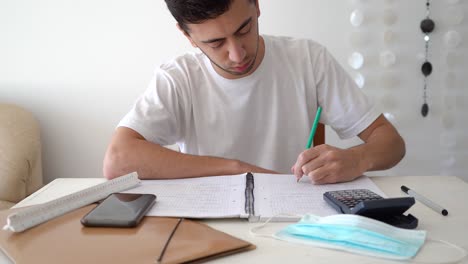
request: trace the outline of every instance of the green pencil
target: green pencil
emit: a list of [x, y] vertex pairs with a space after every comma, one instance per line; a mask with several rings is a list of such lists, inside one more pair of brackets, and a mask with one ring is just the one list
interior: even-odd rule
[[315, 118], [313, 124], [310, 134], [307, 144], [306, 148], [309, 149], [311, 147], [313, 140], [313, 139], [315, 135], [319, 120], [320, 120], [321, 112], [322, 112], [322, 108], [319, 106], [317, 110]]

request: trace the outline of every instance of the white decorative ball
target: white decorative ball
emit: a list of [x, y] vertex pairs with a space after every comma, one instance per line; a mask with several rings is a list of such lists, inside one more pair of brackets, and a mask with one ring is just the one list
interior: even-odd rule
[[365, 83], [365, 77], [360, 73], [355, 73], [353, 77], [354, 80], [358, 87], [362, 89], [364, 87]]
[[350, 22], [354, 27], [358, 27], [361, 26], [364, 21], [364, 13], [363, 11], [359, 9], [356, 9], [351, 13], [350, 18]]
[[363, 66], [364, 60], [364, 58], [362, 54], [358, 52], [354, 52], [349, 56], [348, 60], [348, 64], [354, 69], [359, 69]]
[[447, 32], [446, 33], [444, 36], [444, 41], [447, 47], [451, 48], [455, 48], [458, 47], [461, 42], [461, 36], [458, 32], [454, 30], [451, 30]]
[[380, 63], [382, 66], [387, 68], [395, 64], [396, 62], [396, 55], [392, 52], [388, 50], [387, 50], [380, 53]]

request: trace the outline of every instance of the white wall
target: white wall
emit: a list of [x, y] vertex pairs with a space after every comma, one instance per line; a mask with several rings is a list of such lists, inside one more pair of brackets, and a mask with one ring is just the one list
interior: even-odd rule
[[[79, 1], [63, 0], [0, 0], [0, 100], [20, 104], [35, 113], [42, 127], [44, 172], [46, 183], [57, 177], [101, 177], [102, 158], [106, 147], [116, 124], [129, 109], [138, 95], [146, 88], [155, 66], [191, 48], [181, 33], [176, 30], [175, 23], [162, 0], [125, 1], [121, 0], [83, 0]], [[468, 158], [467, 119], [464, 114], [468, 107], [466, 85], [462, 80], [468, 69], [467, 2], [461, 0], [458, 7], [463, 9], [466, 17], [461, 25], [449, 26], [443, 21], [448, 5], [447, 0], [434, 0], [432, 15], [437, 24], [437, 30], [432, 34], [431, 53], [434, 69], [429, 81], [429, 102], [432, 110], [426, 119], [419, 114], [422, 101], [422, 76], [419, 69], [423, 60], [417, 56], [423, 53], [424, 47], [419, 23], [425, 14], [425, 0], [360, 0], [296, 0], [292, 1], [260, 0], [261, 13], [261, 33], [312, 38], [326, 45], [351, 74], [355, 73], [346, 63], [348, 56], [355, 50], [364, 53], [366, 60], [361, 71], [367, 79], [364, 91], [382, 105], [382, 110], [394, 114], [394, 123], [407, 141], [407, 158], [394, 169], [378, 173], [385, 175], [457, 175], [468, 179]], [[388, 47], [383, 44], [381, 15], [385, 7], [397, 11], [398, 21], [392, 28], [397, 34], [397, 41]], [[447, 65], [446, 59], [448, 52], [442, 41], [445, 32], [452, 28], [457, 29], [464, 38], [461, 46], [449, 53], [450, 58], [457, 57]], [[388, 70], [378, 64], [378, 54], [387, 47], [397, 54], [397, 64]], [[349, 24], [349, 15], [354, 8], [361, 8], [367, 15], [363, 25], [358, 30]], [[391, 89], [380, 88], [380, 75], [389, 73], [398, 77], [398, 86]], [[327, 133], [327, 143], [346, 147], [359, 141], [354, 140], [342, 142], [331, 132]], [[366, 42], [354, 47], [349, 44], [349, 37], [352, 31], [360, 31]]]

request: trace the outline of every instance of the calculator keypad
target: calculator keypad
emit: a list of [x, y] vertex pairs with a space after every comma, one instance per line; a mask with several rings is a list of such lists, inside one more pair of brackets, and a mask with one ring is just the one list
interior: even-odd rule
[[354, 208], [358, 203], [362, 201], [377, 200], [382, 199], [383, 197], [369, 190], [365, 189], [352, 189], [354, 190], [350, 190], [330, 191], [329, 193], [332, 197], [344, 204], [350, 208]]

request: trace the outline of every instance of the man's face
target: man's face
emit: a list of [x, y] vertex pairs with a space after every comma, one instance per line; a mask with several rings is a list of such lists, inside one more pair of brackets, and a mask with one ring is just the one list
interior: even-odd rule
[[229, 79], [237, 79], [248, 75], [255, 71], [263, 58], [264, 52], [264, 44], [258, 33], [258, 17], [260, 13], [258, 6], [247, 0], [234, 0], [229, 10], [217, 18], [208, 20], [200, 24], [187, 24], [189, 30], [186, 35], [194, 47], [198, 47], [209, 58], [218, 74]]

